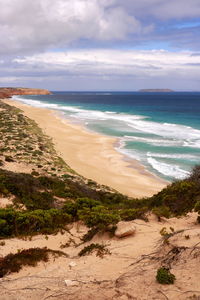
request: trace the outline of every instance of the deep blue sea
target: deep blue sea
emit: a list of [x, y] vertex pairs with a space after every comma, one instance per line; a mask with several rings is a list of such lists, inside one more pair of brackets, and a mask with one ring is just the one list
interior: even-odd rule
[[63, 116], [71, 120], [75, 120], [84, 124], [88, 129], [111, 136], [118, 137], [119, 142], [116, 147], [118, 151], [131, 158], [137, 159], [149, 170], [159, 176], [168, 180], [181, 179], [187, 176], [194, 165], [200, 164], [200, 92], [149, 93], [133, 92], [53, 92], [53, 95], [37, 96], [15, 96], [14, 98], [32, 106], [50, 108], [61, 112]]

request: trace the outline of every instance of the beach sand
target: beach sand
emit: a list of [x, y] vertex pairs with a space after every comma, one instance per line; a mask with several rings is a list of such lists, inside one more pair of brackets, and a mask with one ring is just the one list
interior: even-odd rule
[[[80, 237], [88, 231], [84, 225], [76, 223], [70, 225], [69, 230], [62, 234], [44, 236], [40, 235], [34, 236], [30, 239], [24, 240], [15, 238], [5, 239], [5, 246], [0, 246], [1, 255], [5, 256], [10, 253], [17, 253], [17, 249], [26, 249], [38, 247], [46, 247], [55, 250], [61, 250], [69, 256], [55, 259], [51, 258], [48, 262], [41, 262], [35, 267], [26, 266], [18, 273], [9, 274], [5, 277], [0, 279], [0, 300], [25, 300], [29, 299], [34, 300], [42, 299], [77, 300], [126, 300], [130, 299], [147, 300], [163, 300], [167, 299], [174, 300], [185, 300], [194, 299], [198, 300], [200, 296], [199, 285], [199, 255], [198, 248], [195, 249], [199, 242], [200, 227], [195, 224], [198, 213], [193, 213], [181, 218], [164, 219], [159, 223], [154, 216], [149, 216], [149, 222], [138, 220], [128, 222], [126, 224], [135, 226], [136, 230], [135, 234], [125, 238], [119, 239], [115, 237], [111, 239], [108, 235], [97, 234], [91, 242], [106, 245], [111, 253], [103, 258], [96, 257], [95, 253], [88, 255], [82, 257], [78, 256], [79, 251], [91, 243], [80, 244]], [[171, 271], [177, 278], [174, 285], [162, 285], [156, 282], [156, 274], [157, 270], [161, 265], [162, 260], [165, 256], [172, 260], [171, 267]], [[164, 244], [160, 232], [164, 226], [168, 232], [173, 227], [178, 233], [170, 238], [170, 244]], [[71, 240], [80, 245], [76, 248], [73, 243], [65, 248], [60, 247]], [[171, 256], [167, 254], [174, 247], [177, 252], [172, 252]], [[184, 238], [186, 234], [190, 237], [188, 239]], [[66, 283], [72, 284], [68, 286]]]
[[52, 138], [57, 152], [71, 168], [81, 175], [98, 183], [109, 186], [126, 195], [136, 197], [143, 197], [150, 196], [159, 191], [168, 184], [167, 182], [155, 176], [146, 170], [140, 163], [135, 160], [125, 160], [123, 155], [116, 151], [113, 144], [117, 143], [117, 139], [105, 136], [88, 131], [80, 125], [72, 124], [54, 111], [46, 109], [32, 107], [13, 100], [8, 99], [3, 101], [9, 104], [19, 108], [24, 111], [24, 114], [31, 119], [35, 120], [44, 133]]

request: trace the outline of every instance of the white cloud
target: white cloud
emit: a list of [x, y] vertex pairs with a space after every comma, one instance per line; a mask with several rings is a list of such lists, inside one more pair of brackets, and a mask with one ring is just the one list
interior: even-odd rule
[[192, 55], [192, 52], [170, 52], [162, 50], [143, 51], [129, 50], [111, 50], [100, 49], [96, 50], [85, 50], [62, 52], [50, 52], [29, 56], [22, 58], [13, 60], [13, 62], [18, 64], [18, 66], [31, 69], [49, 72], [64, 72], [72, 74], [88, 76], [94, 75], [95, 76], [103, 76], [107, 75], [114, 76], [147, 76], [151, 77], [158, 76], [164, 76], [172, 74], [177, 74], [177, 76], [183, 76], [187, 75], [200, 76], [200, 56]]
[[80, 0], [33, 0], [0, 0], [0, 53], [13, 52], [20, 52], [40, 50], [52, 47], [66, 46], [70, 42], [82, 39], [105, 40], [125, 39], [129, 33], [140, 33], [142, 29], [140, 22], [133, 16], [123, 9], [123, 6], [112, 6], [116, 1]]
[[[155, 32], [162, 41], [162, 35], [165, 36], [163, 31], [159, 31], [160, 25], [158, 20], [164, 20], [190, 18], [200, 16], [200, 0], [134, 0], [35, 0], [0, 0], [0, 54], [16, 54], [34, 53], [62, 47], [70, 47], [72, 42], [75, 47], [80, 46], [80, 41], [87, 40], [86, 44], [90, 43], [106, 43], [110, 46], [113, 41], [123, 41], [129, 38], [135, 46], [138, 41], [145, 41], [155, 37]], [[187, 35], [184, 35], [182, 39], [187, 39]], [[167, 36], [168, 41], [171, 36]], [[197, 39], [195, 35], [193, 40]]]

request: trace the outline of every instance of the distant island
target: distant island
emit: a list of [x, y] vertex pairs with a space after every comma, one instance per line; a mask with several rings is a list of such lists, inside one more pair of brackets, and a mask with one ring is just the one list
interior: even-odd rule
[[171, 92], [175, 92], [173, 90], [169, 89], [140, 89], [139, 92], [159, 92], [157, 93], [164, 92], [168, 92], [166, 93]]

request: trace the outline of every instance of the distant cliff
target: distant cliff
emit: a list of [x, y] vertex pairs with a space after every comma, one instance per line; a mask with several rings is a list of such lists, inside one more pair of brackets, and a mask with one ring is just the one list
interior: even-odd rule
[[42, 89], [23, 88], [16, 88], [7, 87], [3, 88], [0, 88], [0, 98], [9, 98], [13, 96], [14, 95], [47, 95], [51, 94], [48, 90]]
[[143, 89], [139, 90], [139, 92], [175, 92], [173, 90], [169, 89]]

